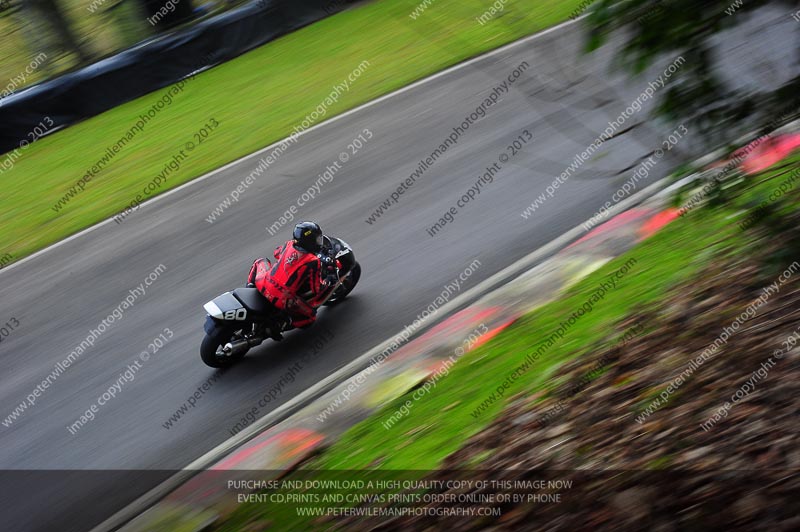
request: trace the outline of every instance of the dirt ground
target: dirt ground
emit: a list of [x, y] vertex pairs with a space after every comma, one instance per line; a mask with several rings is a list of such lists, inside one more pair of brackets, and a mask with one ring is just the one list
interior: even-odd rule
[[[426, 508], [501, 508], [501, 517], [417, 515], [413, 516], [338, 519], [336, 524], [367, 530], [581, 530], [597, 528], [671, 530], [695, 529], [800, 530], [800, 417], [800, 351], [784, 342], [800, 327], [800, 270], [734, 331], [716, 353], [686, 376], [687, 367], [776, 279], [785, 266], [768, 268], [756, 257], [734, 259], [730, 254], [685, 286], [676, 287], [658, 308], [642, 309], [609, 332], [609, 340], [636, 326], [640, 334], [604, 349], [591, 349], [561, 370], [554, 382], [562, 383], [550, 392], [514, 397], [501, 416], [446, 459], [442, 469], [428, 478], [435, 480], [572, 480], [570, 489], [472, 489], [473, 494], [494, 494], [495, 503], [429, 503]], [[760, 256], [783, 254], [779, 238], [758, 252]], [[636, 418], [659, 396], [667, 399], [639, 424]], [[497, 493], [524, 495], [523, 502], [497, 502]], [[685, 377], [674, 392], [660, 395], [682, 372]], [[438, 492], [460, 494], [471, 490], [442, 490]], [[541, 495], [529, 502], [529, 494]]]

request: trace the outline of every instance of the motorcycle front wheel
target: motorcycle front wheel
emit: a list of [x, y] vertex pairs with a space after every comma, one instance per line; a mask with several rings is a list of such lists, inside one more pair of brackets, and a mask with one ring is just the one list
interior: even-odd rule
[[354, 289], [360, 278], [361, 274], [361, 266], [357, 261], [354, 266], [344, 279], [341, 284], [330, 298], [323, 304], [327, 306], [332, 306], [337, 304], [346, 298], [349, 293]]

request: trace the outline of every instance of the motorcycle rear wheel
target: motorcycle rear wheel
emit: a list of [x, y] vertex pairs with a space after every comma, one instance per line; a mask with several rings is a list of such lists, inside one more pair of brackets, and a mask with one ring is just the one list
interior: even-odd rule
[[205, 364], [213, 368], [223, 368], [231, 366], [243, 357], [247, 352], [242, 352], [232, 355], [224, 355], [222, 349], [232, 338], [235, 331], [219, 331], [212, 334], [206, 334], [201, 344], [200, 354], [202, 359]]

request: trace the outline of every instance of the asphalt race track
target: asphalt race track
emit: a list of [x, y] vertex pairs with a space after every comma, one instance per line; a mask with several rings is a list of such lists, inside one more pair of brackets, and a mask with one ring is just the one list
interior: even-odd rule
[[[579, 24], [571, 24], [445, 74], [306, 133], [213, 224], [204, 219], [259, 164], [255, 155], [139, 210], [120, 225], [110, 222], [0, 274], [0, 323], [16, 317], [20, 325], [0, 346], [3, 421], [51, 371], [161, 263], [167, 269], [122, 315], [11, 424], [0, 426], [0, 468], [7, 470], [165, 470], [151, 475], [91, 474], [3, 475], [4, 530], [84, 530], [98, 523], [165, 477], [231, 437], [229, 429], [264, 396], [323, 330], [336, 334], [319, 357], [258, 415], [264, 415], [409, 324], [475, 258], [482, 264], [464, 285], [467, 289], [592, 216], [674, 128], [652, 120], [645, 109], [628, 119], [624, 133], [612, 139], [527, 220], [520, 214], [672, 60], [633, 81], [609, 69], [613, 45], [590, 56], [580, 56]], [[162, 425], [215, 371], [200, 362], [204, 302], [243, 283], [253, 258], [271, 255], [273, 247], [290, 237], [291, 223], [271, 238], [266, 230], [345, 152], [351, 154], [331, 182], [323, 184], [317, 197], [299, 209], [297, 219], [316, 219], [326, 232], [349, 241], [364, 269], [360, 284], [346, 305], [324, 310], [312, 331], [290, 333], [282, 344], [269, 342], [251, 352], [239, 365], [224, 373], [170, 430]], [[769, 57], [777, 76], [790, 79], [793, 48], [785, 46], [779, 31], [763, 31], [779, 17], [764, 13], [725, 39], [730, 77]], [[529, 66], [506, 93], [372, 225], [364, 221], [471, 112], [525, 60]], [[526, 130], [534, 137], [497, 174], [434, 238], [426, 232]], [[166, 327], [174, 334], [96, 414], [74, 434], [68, 429], [120, 376]], [[689, 138], [676, 145], [679, 156], [665, 156], [637, 190], [655, 182], [682, 161], [700, 153]], [[373, 136], [354, 154], [347, 146], [367, 128]]]

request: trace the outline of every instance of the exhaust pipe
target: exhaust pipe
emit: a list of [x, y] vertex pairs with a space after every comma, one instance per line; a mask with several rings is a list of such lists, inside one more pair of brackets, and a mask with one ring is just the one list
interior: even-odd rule
[[227, 355], [231, 356], [243, 352], [245, 352], [251, 348], [259, 345], [264, 342], [262, 337], [253, 337], [251, 338], [246, 338], [227, 343], [223, 348], [223, 352]]

